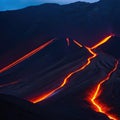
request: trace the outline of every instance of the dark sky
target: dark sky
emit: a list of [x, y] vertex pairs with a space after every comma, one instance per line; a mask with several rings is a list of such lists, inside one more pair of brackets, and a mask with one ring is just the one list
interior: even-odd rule
[[0, 0], [0, 11], [9, 10], [19, 9], [22, 8], [33, 5], [38, 5], [44, 3], [56, 3], [63, 4], [70, 3], [78, 1], [94, 2], [99, 1], [100, 0]]

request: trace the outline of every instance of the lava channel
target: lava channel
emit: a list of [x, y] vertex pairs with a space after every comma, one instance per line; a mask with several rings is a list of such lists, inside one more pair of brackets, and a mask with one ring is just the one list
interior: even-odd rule
[[54, 39], [51, 40], [47, 42], [35, 49], [25, 55], [12, 63], [8, 65], [1, 69], [0, 68], [0, 73], [2, 73], [10, 69], [20, 63], [27, 59], [41, 50], [53, 42]]
[[110, 108], [106, 106], [108, 105], [103, 105], [103, 104], [99, 102], [98, 103], [96, 99], [99, 97], [100, 93], [102, 90], [102, 85], [107, 81], [108, 81], [111, 76], [116, 70], [118, 66], [118, 63], [120, 62], [116, 61], [114, 68], [113, 68], [102, 81], [101, 79], [101, 83], [100, 81], [97, 86], [96, 85], [95, 90], [93, 90], [92, 96], [91, 94], [88, 98], [88, 100], [92, 105], [95, 111], [102, 113], [108, 116], [108, 118], [113, 120], [117, 120], [117, 118], [113, 115], [112, 115], [107, 112], [107, 108], [108, 109]]
[[19, 83], [19, 81], [15, 81], [13, 82], [2, 84], [1, 83], [0, 88], [12, 85], [14, 85], [18, 83]]

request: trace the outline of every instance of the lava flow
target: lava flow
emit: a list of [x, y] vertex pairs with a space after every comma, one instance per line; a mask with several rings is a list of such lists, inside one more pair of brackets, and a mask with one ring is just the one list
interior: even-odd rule
[[41, 50], [47, 46], [51, 43], [52, 43], [54, 39], [51, 40], [47, 42], [35, 49], [25, 55], [12, 63], [1, 69], [0, 68], [0, 73], [2, 73], [10, 69], [20, 63], [27, 59]]
[[102, 45], [103, 44], [109, 41], [109, 39], [113, 36], [115, 35], [112, 34], [108, 36], [104, 39], [98, 43], [96, 44], [92, 47], [91, 48], [91, 49], [95, 49]]
[[[90, 64], [92, 59], [94, 59], [97, 55], [98, 54], [93, 51], [95, 50], [100, 46], [103, 44], [104, 44], [114, 35], [110, 35], [108, 36], [104, 39], [99, 42], [92, 47], [90, 48], [91, 47], [86, 47], [86, 48], [92, 56], [91, 56], [87, 59], [86, 63], [85, 63], [78, 69], [68, 74], [64, 79], [61, 85], [54, 89], [42, 95], [37, 95], [39, 96], [28, 99], [29, 101], [33, 103], [37, 103], [42, 101], [46, 99], [51, 96], [66, 85], [71, 76], [75, 75], [74, 74], [83, 70]], [[117, 120], [116, 118], [109, 114], [104, 110], [103, 110], [101, 105], [103, 104], [98, 103], [95, 101], [98, 96], [101, 89], [101, 85], [106, 81], [109, 79], [113, 72], [117, 69], [118, 63], [118, 61], [117, 61], [114, 68], [110, 72], [105, 79], [100, 82], [97, 86], [95, 91], [92, 97], [91, 96], [91, 101], [90, 101], [94, 107], [96, 107], [97, 110], [96, 111], [106, 114], [110, 119]], [[0, 70], [0, 74], [1, 73], [11, 68], [21, 62], [28, 58], [42, 49], [54, 41], [52, 40], [49, 41], [36, 49], [32, 51], [26, 55], [12, 63], [4, 68]], [[83, 47], [80, 43], [75, 40], [73, 40], [75, 44], [81, 48], [82, 47]], [[70, 43], [69, 38], [66, 38], [67, 44], [69, 47]]]
[[[35, 97], [28, 100], [33, 103], [37, 103], [42, 101], [46, 99], [52, 95], [60, 89], [64, 87], [67, 83], [71, 76], [78, 72], [79, 72], [84, 69], [90, 64], [91, 60], [97, 56], [97, 54], [93, 52], [90, 48], [86, 47], [88, 50], [92, 55], [93, 56], [90, 56], [87, 60], [87, 61], [83, 66], [76, 70], [68, 74], [64, 79], [61, 85], [53, 90], [51, 90], [51, 91], [37, 97]], [[76, 41], [74, 39], [74, 43], [80, 47], [82, 47], [82, 45]]]
[[80, 43], [75, 40], [73, 40], [75, 44], [79, 46], [79, 47], [83, 47]]
[[[105, 105], [101, 105], [103, 104], [99, 102], [99, 104], [96, 100], [100, 93], [102, 88], [100, 87], [107, 81], [107, 79], [108, 81], [111, 76], [113, 72], [115, 72], [118, 66], [118, 63], [120, 62], [116, 61], [114, 68], [110, 71], [106, 77], [99, 83], [94, 91], [94, 93], [88, 98], [92, 104], [95, 108], [95, 111], [100, 112], [107, 115], [109, 119], [116, 120], [118, 119], [114, 116], [112, 114], [111, 116], [108, 112], [107, 114], [107, 110], [102, 108], [104, 106], [105, 109]], [[107, 106], [106, 108], [108, 108]]]
[[[107, 42], [112, 36], [112, 35], [107, 36], [105, 39], [102, 40], [94, 46], [92, 48], [86, 47], [86, 49], [93, 55], [88, 58], [86, 63], [78, 69], [68, 74], [64, 79], [61, 85], [53, 90], [51, 90], [51, 91], [46, 93], [42, 95], [40, 95], [36, 97], [30, 98], [29, 101], [33, 103], [37, 103], [42, 101], [53, 95], [54, 93], [65, 86], [70, 78], [72, 76], [76, 73], [81, 71], [85, 69], [91, 62], [91, 60], [95, 58], [97, 56], [97, 52], [96, 54], [93, 50], [100, 46], [101, 45]], [[80, 43], [75, 40], [73, 40], [75, 44], [81, 48], [82, 46]], [[66, 40], [68, 41], [68, 46], [69, 44], [69, 39], [67, 38]]]
[[87, 60], [87, 61], [83, 66], [76, 70], [67, 75], [64, 79], [61, 85], [53, 90], [51, 90], [51, 91], [37, 97], [35, 97], [28, 100], [33, 103], [37, 103], [42, 101], [46, 99], [52, 95], [60, 89], [64, 87], [67, 83], [71, 76], [78, 72], [79, 72], [84, 69], [90, 64], [91, 60], [97, 56], [97, 54], [91, 51], [90, 48], [87, 47], [87, 48], [92, 55], [93, 56], [90, 56]]

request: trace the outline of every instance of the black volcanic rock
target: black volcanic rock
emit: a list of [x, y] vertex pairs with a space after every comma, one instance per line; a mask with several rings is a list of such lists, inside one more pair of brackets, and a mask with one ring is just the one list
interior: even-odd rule
[[[24, 100], [18, 98], [13, 96], [7, 95], [2, 95], [1, 93], [0, 98], [0, 106], [1, 113], [0, 118], [1, 116], [1, 120], [10, 120], [8, 119], [17, 120], [28, 120], [26, 119], [33, 120], [39, 120], [37, 119], [44, 120], [50, 120], [48, 119], [57, 120], [67, 120], [71, 119], [78, 120], [82, 119], [83, 120], [97, 120], [95, 119], [102, 120], [109, 120], [105, 116], [98, 113], [96, 113], [88, 109], [81, 108], [79, 112], [79, 116], [75, 116], [70, 113], [72, 111], [68, 110], [65, 115], [62, 109], [61, 111], [60, 109], [60, 106], [58, 106], [59, 108], [50, 107], [43, 107], [37, 106]], [[58, 109], [60, 110], [55, 112], [55, 110], [59, 110]], [[49, 110], [49, 114], [48, 112]], [[62, 105], [63, 107], [63, 104]], [[75, 117], [72, 117], [73, 116]]]

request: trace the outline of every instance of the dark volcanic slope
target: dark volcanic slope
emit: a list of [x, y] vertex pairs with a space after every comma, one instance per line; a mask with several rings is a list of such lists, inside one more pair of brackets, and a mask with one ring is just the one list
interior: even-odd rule
[[108, 42], [108, 43], [105, 44], [100, 47], [100, 50], [104, 52], [113, 56], [118, 59], [120, 58], [120, 51], [119, 53], [120, 49], [120, 37], [115, 36], [111, 38]]
[[[17, 59], [46, 42], [53, 38], [56, 40], [36, 54], [5, 72], [0, 74], [0, 93], [8, 95], [0, 95], [0, 108], [2, 112], [4, 120], [12, 119], [11, 120], [21, 119], [19, 120], [36, 120], [40, 119], [45, 120], [92, 120], [108, 120], [108, 118], [104, 115], [96, 112], [92, 110], [95, 106], [91, 105], [88, 99], [90, 94], [94, 92], [93, 88], [99, 84], [105, 77], [109, 75], [115, 64], [116, 60], [115, 58], [120, 58], [120, 55], [118, 51], [120, 51], [119, 45], [120, 41], [119, 37], [120, 33], [120, 0], [101, 0], [95, 3], [89, 4], [91, 3], [78, 2], [66, 5], [50, 4], [46, 4], [34, 7], [29, 7], [21, 10], [13, 11], [0, 12], [0, 41], [1, 39], [0, 48], [0, 69], [8, 64], [13, 61]], [[120, 95], [119, 97], [120, 89], [119, 87], [120, 83], [120, 63], [112, 75], [111, 73], [110, 79], [104, 83], [101, 87], [101, 94], [97, 96], [97, 100], [105, 104], [105, 107], [110, 108], [106, 113], [115, 114], [118, 119], [120, 119]], [[63, 81], [65, 77], [88, 62], [91, 55], [94, 51], [98, 52], [98, 56], [95, 57], [86, 68], [72, 75], [66, 83], [64, 87], [62, 87], [44, 101], [40, 102], [36, 105], [30, 103], [12, 96], [13, 95], [26, 100], [30, 101], [34, 98], [39, 97], [43, 94], [48, 92], [60, 86]], [[73, 42], [73, 39], [77, 39], [79, 41], [84, 45], [90, 46], [94, 44], [107, 35], [113, 33], [117, 36], [112, 37], [110, 41], [103, 45], [97, 50], [91, 50], [92, 52], [88, 51], [85, 46], [80, 47]], [[69, 46], [66, 40], [66, 37], [71, 37]], [[109, 54], [105, 54], [105, 52]]]
[[[8, 119], [15, 120], [38, 120], [40, 118], [44, 120], [45, 120], [45, 114], [43, 108], [42, 111], [39, 107], [39, 110], [36, 106], [32, 106], [34, 105], [30, 103], [21, 99], [8, 95], [6, 95], [0, 94], [0, 107], [1, 105], [0, 110], [1, 111], [0, 116], [1, 120], [10, 120]], [[41, 112], [41, 114], [40, 116], [37, 112], [37, 110]]]
[[[75, 116], [71, 114], [70, 113], [74, 112], [70, 110], [69, 110], [67, 115], [66, 116], [62, 109], [61, 111], [60, 108], [61, 110], [60, 106], [56, 106], [59, 108], [56, 108], [52, 107], [52, 109], [49, 107], [45, 107], [39, 106], [39, 107], [24, 100], [22, 100], [18, 98], [8, 95], [2, 95], [1, 93], [0, 98], [0, 106], [1, 115], [0, 113], [1, 120], [10, 120], [8, 119], [15, 120], [47, 120], [51, 120], [49, 119], [56, 120], [67, 120], [72, 119], [76, 120], [80, 119], [85, 120], [108, 120], [106, 116], [94, 112], [89, 109], [86, 109], [81, 107], [79, 108], [79, 112], [78, 116]], [[86, 113], [87, 115], [87, 116], [85, 115]], [[56, 109], [56, 113], [55, 111]], [[63, 104], [62, 105], [63, 107]], [[60, 111], [57, 111], [58, 110]]]
[[[89, 45], [89, 46], [102, 38], [108, 34], [112, 33], [119, 34], [120, 28], [120, 16], [119, 18], [120, 10], [120, 1], [118, 0], [100, 0], [99, 2], [90, 4], [90, 3], [79, 2], [66, 5], [50, 4], [46, 4], [38, 6], [30, 7], [20, 10], [14, 11], [0, 12], [0, 42], [1, 40], [0, 49], [0, 56], [2, 56], [1, 60], [0, 58], [0, 63], [5, 63], [6, 58], [7, 60], [15, 59], [19, 57], [25, 53], [39, 45], [44, 41], [46, 41], [54, 37], [64, 36], [65, 37], [70, 37], [76, 39], [85, 44]], [[11, 58], [11, 56], [15, 56], [13, 57]]]

